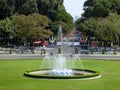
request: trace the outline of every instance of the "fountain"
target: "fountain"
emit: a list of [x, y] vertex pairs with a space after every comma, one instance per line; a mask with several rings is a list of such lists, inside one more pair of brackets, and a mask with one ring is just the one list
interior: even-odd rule
[[[57, 49], [59, 50], [54, 50], [59, 52], [54, 52], [50, 55], [46, 55], [42, 63], [41, 64], [40, 68], [39, 70], [27, 71], [24, 73], [25, 76], [37, 78], [41, 78], [56, 79], [91, 79], [100, 77], [100, 76], [99, 72], [95, 71], [89, 70], [84, 69], [84, 67], [80, 59], [79, 54], [77, 54], [76, 49], [75, 47], [75, 54], [71, 57], [67, 57], [70, 55], [66, 55], [65, 52], [66, 46], [63, 41], [62, 36], [63, 38], [62, 33], [62, 28], [63, 27], [59, 26], [58, 33], [58, 40], [57, 45], [58, 43], [58, 47]], [[74, 64], [76, 61], [81, 63], [79, 64], [81, 67], [80, 69], [76, 69]], [[71, 48], [72, 47], [68, 48], [71, 49]], [[73, 47], [72, 48], [73, 50]]]

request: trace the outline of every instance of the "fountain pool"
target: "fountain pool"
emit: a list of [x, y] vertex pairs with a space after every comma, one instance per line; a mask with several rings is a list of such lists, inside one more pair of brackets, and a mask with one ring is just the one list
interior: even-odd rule
[[[40, 69], [36, 70], [28, 71], [25, 72], [24, 75], [29, 77], [38, 78], [54, 79], [92, 79], [100, 77], [100, 73], [96, 71], [90, 70], [88, 70], [84, 69], [84, 67], [80, 59], [79, 54], [74, 54], [73, 57], [71, 57], [67, 58], [65, 53], [63, 51], [67, 48], [63, 45], [61, 45], [60, 47], [59, 45], [58, 52], [57, 54], [50, 55], [46, 55], [41, 64], [41, 65]], [[62, 42], [62, 29], [60, 25], [58, 32], [59, 32], [58, 39], [61, 40], [61, 44]], [[76, 61], [79, 62], [80, 62], [79, 67], [82, 67], [80, 68], [76, 68], [74, 64]], [[74, 48], [73, 46], [72, 48]]]

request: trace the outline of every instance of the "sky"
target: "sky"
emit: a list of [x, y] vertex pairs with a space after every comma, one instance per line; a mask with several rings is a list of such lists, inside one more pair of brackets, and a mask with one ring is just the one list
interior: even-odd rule
[[86, 0], [64, 0], [64, 5], [66, 9], [67, 12], [71, 14], [74, 19], [75, 17], [76, 16], [81, 17], [81, 15], [83, 12], [83, 5]]

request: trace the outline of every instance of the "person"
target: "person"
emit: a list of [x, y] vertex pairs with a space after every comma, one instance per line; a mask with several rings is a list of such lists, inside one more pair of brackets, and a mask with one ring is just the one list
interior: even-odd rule
[[80, 37], [80, 43], [84, 42], [82, 41], [82, 37]]

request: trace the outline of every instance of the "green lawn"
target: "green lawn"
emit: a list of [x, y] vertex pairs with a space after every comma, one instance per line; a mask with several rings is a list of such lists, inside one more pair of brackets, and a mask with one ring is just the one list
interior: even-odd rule
[[[97, 79], [91, 80], [48, 80], [38, 79], [26, 77], [23, 76], [23, 73], [28, 70], [32, 70], [37, 69], [40, 67], [40, 64], [42, 60], [0, 60], [0, 90], [120, 90], [120, 61], [115, 61], [97, 60], [82, 60], [83, 63], [86, 69], [89, 69], [93, 70], [100, 71], [102, 77]], [[79, 67], [78, 62], [80, 61], [77, 61], [76, 64], [77, 67]]]

